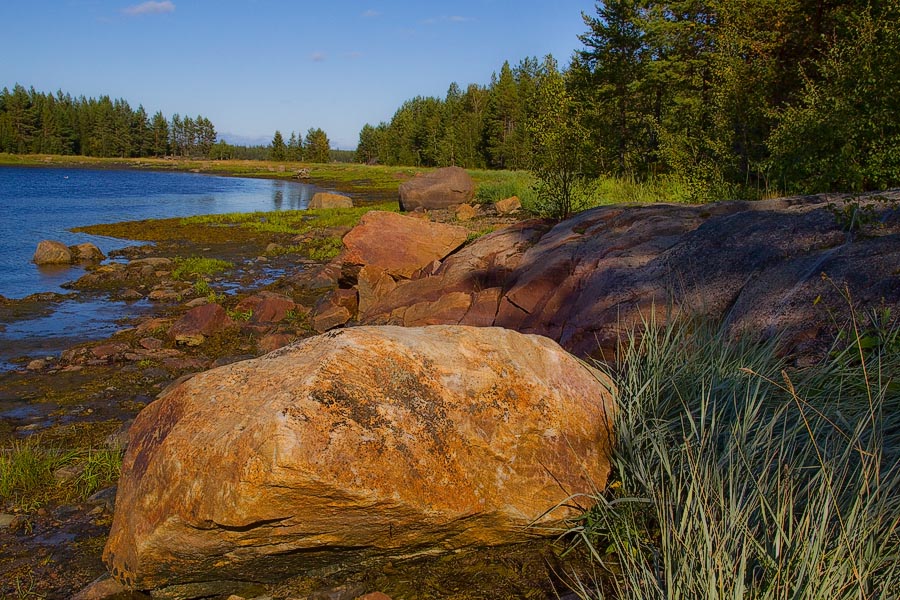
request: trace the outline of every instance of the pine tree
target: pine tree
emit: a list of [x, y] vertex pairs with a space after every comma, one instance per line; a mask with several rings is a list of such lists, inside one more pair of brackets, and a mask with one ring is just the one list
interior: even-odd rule
[[284, 161], [286, 157], [286, 147], [281, 132], [276, 130], [271, 143], [269, 155], [270, 160], [277, 161]]
[[307, 161], [317, 163], [325, 163], [330, 162], [330, 143], [324, 131], [319, 128], [310, 128], [306, 135], [304, 143], [304, 156]]

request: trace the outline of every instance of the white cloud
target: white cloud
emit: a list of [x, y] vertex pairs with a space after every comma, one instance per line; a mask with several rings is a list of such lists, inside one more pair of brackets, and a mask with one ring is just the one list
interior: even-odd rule
[[381, 13], [372, 9], [368, 9], [360, 15], [365, 18], [373, 18], [377, 17], [381, 15]]
[[122, 10], [123, 13], [130, 16], [138, 16], [152, 14], [161, 14], [175, 11], [175, 4], [170, 0], [157, 1], [149, 0], [145, 2], [127, 7]]
[[324, 62], [327, 58], [325, 53], [317, 51], [318, 52], [314, 52], [311, 56], [311, 60], [314, 62]]
[[362, 57], [363, 53], [356, 51], [352, 51], [344, 54], [344, 58], [345, 57], [349, 59], [358, 59]]
[[448, 21], [456, 23], [469, 22], [474, 20], [473, 18], [454, 15], [455, 16], [446, 17]]

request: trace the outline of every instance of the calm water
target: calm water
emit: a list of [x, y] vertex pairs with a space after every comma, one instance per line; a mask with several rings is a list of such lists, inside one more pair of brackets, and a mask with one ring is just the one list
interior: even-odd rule
[[[85, 271], [76, 267], [39, 268], [30, 261], [38, 242], [43, 239], [59, 240], [68, 245], [92, 241], [105, 252], [135, 243], [125, 240], [71, 233], [70, 228], [91, 224], [214, 213], [304, 209], [317, 188], [311, 185], [285, 181], [219, 177], [185, 173], [165, 173], [134, 171], [0, 167], [0, 294], [9, 298], [20, 298], [34, 293], [49, 291], [66, 292], [59, 285], [79, 278]], [[12, 368], [11, 359], [23, 356], [36, 357], [55, 354], [76, 342], [106, 337], [119, 328], [115, 321], [147, 310], [146, 302], [128, 303], [90, 299], [86, 301], [67, 300], [57, 305], [51, 312], [29, 319], [0, 324], [0, 371]]]
[[36, 292], [61, 291], [60, 284], [79, 278], [84, 272], [77, 268], [39, 268], [30, 261], [38, 242], [43, 239], [57, 239], [68, 245], [92, 241], [105, 252], [128, 245], [133, 242], [69, 232], [69, 228], [101, 223], [231, 212], [261, 211], [305, 208], [316, 190], [315, 186], [295, 182], [209, 176], [189, 173], [166, 173], [135, 171], [0, 167], [0, 295], [12, 298], [20, 298]]

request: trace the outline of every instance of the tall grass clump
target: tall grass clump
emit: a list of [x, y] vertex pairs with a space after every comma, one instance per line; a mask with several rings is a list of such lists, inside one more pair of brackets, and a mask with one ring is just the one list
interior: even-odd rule
[[39, 435], [24, 439], [12, 441], [8, 447], [0, 448], [0, 508], [4, 505], [13, 506], [23, 510], [32, 510], [48, 503], [81, 501], [100, 489], [114, 483], [118, 478], [121, 470], [122, 450], [118, 448], [64, 448], [44, 444]]
[[866, 343], [855, 325], [846, 340], [819, 366], [791, 373], [777, 357], [774, 345], [733, 342], [719, 329], [693, 322], [661, 327], [649, 326], [643, 335], [630, 335], [614, 373], [618, 383], [617, 440], [613, 458], [613, 482], [571, 530], [605, 571], [593, 581], [574, 581], [581, 597], [629, 599], [759, 598], [848, 599], [898, 598], [900, 588], [900, 327], [883, 326], [879, 344]]

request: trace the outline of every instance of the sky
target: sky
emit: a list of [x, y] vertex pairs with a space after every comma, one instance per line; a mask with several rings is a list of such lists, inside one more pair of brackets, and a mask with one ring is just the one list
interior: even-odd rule
[[279, 1], [269, 0], [1, 0], [0, 17], [4, 32], [0, 63], [0, 88], [18, 83], [45, 93], [61, 90], [75, 96], [125, 98], [134, 109], [141, 103], [150, 115], [159, 110], [169, 117], [174, 114], [209, 117], [222, 138], [232, 143], [268, 143], [277, 128], [285, 137], [317, 126], [325, 130], [334, 148], [355, 149], [361, 126], [389, 120], [404, 101], [419, 95], [444, 97], [450, 82], [487, 84], [506, 59], [513, 66], [525, 57], [553, 54], [563, 66], [579, 44], [577, 36], [586, 30], [580, 12], [594, 13], [594, 0], [459, 0], [452, 2], [353, 0]]

